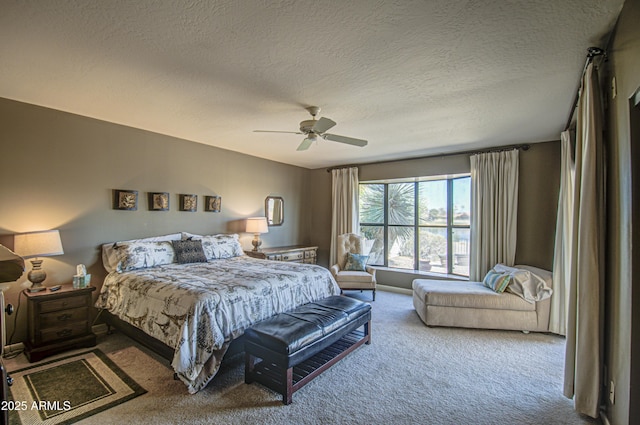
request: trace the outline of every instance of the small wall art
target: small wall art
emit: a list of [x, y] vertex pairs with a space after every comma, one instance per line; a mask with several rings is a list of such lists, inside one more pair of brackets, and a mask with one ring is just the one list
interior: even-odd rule
[[169, 192], [149, 192], [149, 211], [169, 211]]
[[180, 194], [180, 211], [194, 212], [197, 211], [197, 195], [189, 194]]
[[221, 197], [219, 196], [205, 196], [205, 211], [210, 212], [220, 212], [221, 210]]
[[137, 205], [138, 191], [132, 190], [121, 190], [115, 189], [113, 199], [113, 209], [134, 211], [137, 210]]

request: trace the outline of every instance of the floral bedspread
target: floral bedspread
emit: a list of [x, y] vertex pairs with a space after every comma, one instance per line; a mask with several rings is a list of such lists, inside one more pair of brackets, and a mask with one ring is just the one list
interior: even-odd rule
[[98, 309], [106, 309], [118, 317], [175, 349], [172, 366], [191, 394], [195, 393], [206, 386], [216, 373], [231, 340], [242, 335], [245, 329], [257, 322], [279, 313], [322, 298], [341, 293], [329, 270], [317, 265], [270, 261], [241, 256], [202, 263], [180, 264], [176, 263], [121, 273], [113, 272], [106, 277], [96, 304]]

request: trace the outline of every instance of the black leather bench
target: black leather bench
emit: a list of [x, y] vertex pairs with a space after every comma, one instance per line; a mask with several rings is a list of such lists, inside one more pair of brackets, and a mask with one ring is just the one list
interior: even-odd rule
[[343, 296], [332, 296], [318, 301], [303, 305], [291, 311], [281, 313], [256, 324], [245, 331], [245, 382], [249, 384], [256, 381], [283, 395], [283, 404], [291, 404], [292, 394], [362, 344], [370, 344], [371, 316], [371, 306], [367, 303]]

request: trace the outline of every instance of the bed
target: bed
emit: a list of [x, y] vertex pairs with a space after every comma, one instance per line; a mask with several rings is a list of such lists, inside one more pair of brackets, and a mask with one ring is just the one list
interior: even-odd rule
[[283, 311], [339, 293], [339, 288], [328, 270], [318, 265], [270, 261], [252, 258], [244, 255], [237, 235], [219, 235], [203, 236], [184, 234], [175, 234], [154, 238], [119, 242], [103, 245], [103, 263], [108, 272], [95, 305], [175, 350], [171, 364], [177, 377], [186, 385], [189, 393], [193, 394], [205, 387], [215, 375], [231, 342], [242, 335], [251, 325]]

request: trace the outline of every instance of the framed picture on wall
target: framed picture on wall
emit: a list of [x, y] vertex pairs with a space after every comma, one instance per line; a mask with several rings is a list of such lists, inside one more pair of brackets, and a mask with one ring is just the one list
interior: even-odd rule
[[121, 190], [115, 189], [113, 199], [113, 208], [120, 210], [127, 210], [132, 211], [137, 210], [137, 205], [138, 191], [132, 190]]
[[149, 210], [154, 211], [169, 211], [169, 192], [153, 192], [149, 194]]
[[180, 194], [180, 211], [194, 212], [197, 211], [197, 195], [189, 194]]
[[220, 212], [221, 210], [221, 197], [219, 196], [205, 196], [205, 211], [210, 212]]

